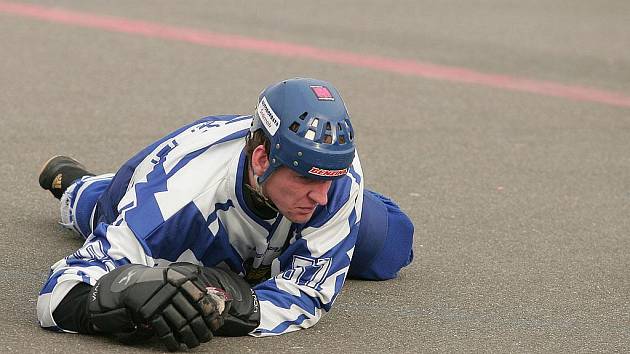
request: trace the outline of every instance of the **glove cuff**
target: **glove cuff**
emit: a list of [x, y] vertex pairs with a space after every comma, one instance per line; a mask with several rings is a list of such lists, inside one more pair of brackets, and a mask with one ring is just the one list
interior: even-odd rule
[[225, 336], [243, 336], [248, 334], [257, 328], [260, 322], [260, 309], [257, 297], [254, 291], [246, 281], [235, 273], [231, 271], [217, 268], [204, 268], [203, 272], [206, 277], [213, 284], [217, 284], [233, 297], [227, 315], [224, 320], [224, 324], [218, 330], [214, 331], [214, 335]]

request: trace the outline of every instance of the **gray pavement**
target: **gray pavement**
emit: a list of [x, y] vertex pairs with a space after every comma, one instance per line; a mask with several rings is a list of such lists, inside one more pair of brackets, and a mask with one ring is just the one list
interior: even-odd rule
[[[38, 328], [34, 301], [51, 265], [80, 246], [80, 239], [57, 226], [57, 205], [51, 196], [40, 190], [36, 180], [39, 167], [51, 154], [71, 154], [97, 172], [110, 172], [148, 143], [179, 126], [204, 115], [252, 112], [259, 91], [270, 83], [293, 76], [312, 76], [332, 81], [340, 89], [352, 115], [368, 187], [393, 197], [409, 214], [416, 225], [415, 261], [394, 280], [385, 282], [349, 281], [332, 310], [313, 328], [274, 338], [217, 338], [196, 351], [281, 353], [290, 352], [629, 352], [630, 343], [630, 109], [478, 86], [412, 77], [302, 59], [297, 60], [53, 23], [0, 13], [0, 118], [3, 152], [0, 162], [0, 303], [0, 352], [118, 352], [162, 350], [158, 343], [129, 348], [106, 338], [58, 334]], [[37, 4], [218, 32], [468, 68], [474, 70], [612, 90], [630, 96], [630, 4], [626, 1], [449, 1], [382, 1], [254, 2], [42, 1]]]

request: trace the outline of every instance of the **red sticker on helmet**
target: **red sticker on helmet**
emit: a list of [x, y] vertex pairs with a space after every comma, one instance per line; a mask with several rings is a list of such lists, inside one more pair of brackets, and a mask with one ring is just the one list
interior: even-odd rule
[[320, 176], [329, 177], [334, 177], [341, 176], [347, 174], [348, 170], [349, 169], [333, 170], [329, 170], [323, 169], [316, 167], [312, 167], [308, 172], [311, 174]]
[[323, 86], [310, 86], [310, 87], [314, 93], [318, 100], [323, 100], [334, 101], [334, 98], [332, 94], [327, 87]]

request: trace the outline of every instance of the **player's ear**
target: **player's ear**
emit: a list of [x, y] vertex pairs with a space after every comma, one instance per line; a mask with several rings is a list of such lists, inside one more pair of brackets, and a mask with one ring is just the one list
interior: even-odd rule
[[265, 150], [264, 145], [259, 145], [253, 150], [251, 159], [252, 161], [252, 165], [253, 173], [257, 176], [262, 176], [269, 166], [268, 156]]

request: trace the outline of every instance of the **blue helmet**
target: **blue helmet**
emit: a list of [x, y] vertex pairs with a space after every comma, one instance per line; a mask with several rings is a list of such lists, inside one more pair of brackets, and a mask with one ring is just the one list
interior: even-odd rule
[[346, 175], [355, 155], [354, 134], [345, 105], [338, 91], [329, 82], [306, 78], [296, 78], [277, 83], [268, 87], [260, 94], [252, 125], [250, 129], [250, 135], [261, 128], [270, 142], [269, 161], [270, 165], [263, 175], [258, 178], [258, 182], [263, 183], [278, 167], [285, 165], [301, 175], [320, 180], [327, 180]]

